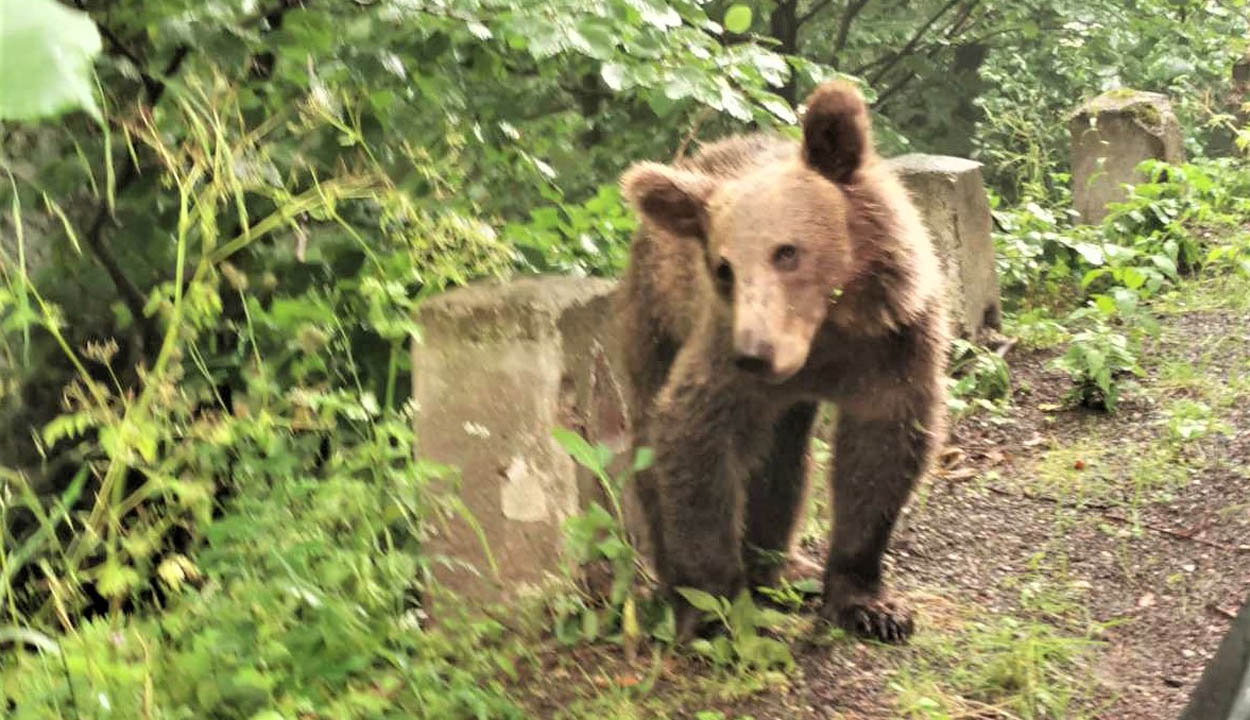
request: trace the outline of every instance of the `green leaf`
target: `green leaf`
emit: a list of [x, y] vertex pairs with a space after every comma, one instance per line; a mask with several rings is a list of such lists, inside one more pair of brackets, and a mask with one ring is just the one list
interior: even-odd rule
[[103, 48], [97, 28], [86, 13], [70, 9], [52, 0], [4, 0], [0, 5], [0, 120], [30, 121], [54, 117], [75, 109], [83, 109], [99, 122], [102, 117], [93, 95], [92, 60]]
[[589, 641], [593, 641], [598, 637], [600, 625], [598, 613], [593, 610], [589, 609], [582, 614], [582, 635], [584, 640]]
[[752, 21], [752, 11], [750, 7], [744, 4], [737, 4], [732, 6], [726, 11], [723, 24], [727, 31], [731, 33], [740, 34], [745, 32], [750, 28]]
[[706, 612], [713, 613], [717, 613], [721, 612], [721, 601], [714, 596], [706, 592], [693, 588], [680, 587], [676, 590], [684, 599], [697, 609]]
[[1110, 268], [1096, 268], [1086, 273], [1082, 278], [1080, 284], [1082, 289], [1086, 288], [1094, 281], [1110, 272]]
[[577, 432], [561, 427], [557, 427], [551, 432], [554, 438], [580, 465], [596, 473], [604, 472], [600, 454]]
[[131, 588], [138, 584], [140, 578], [136, 570], [129, 566], [123, 566], [115, 560], [109, 560], [101, 567], [97, 577], [97, 590], [103, 596], [111, 599], [125, 596]]
[[598, 19], [589, 19], [579, 24], [577, 31], [577, 36], [582, 41], [581, 46], [589, 56], [599, 60], [606, 60], [614, 56], [616, 43], [616, 38], [611, 27]]
[[645, 447], [637, 449], [632, 467], [632, 472], [636, 473], [641, 472], [651, 467], [654, 461], [654, 453], [651, 448]]
[[626, 80], [628, 69], [624, 65], [617, 63], [605, 63], [600, 70], [600, 74], [604, 82], [611, 90], [619, 92], [625, 88], [627, 84]]
[[1073, 245], [1073, 249], [1088, 263], [1095, 266], [1101, 266], [1105, 261], [1105, 256], [1101, 247], [1090, 243], [1081, 242]]
[[749, 591], [743, 588], [736, 596], [730, 608], [728, 615], [728, 623], [732, 631], [737, 635], [754, 633], [756, 609]]

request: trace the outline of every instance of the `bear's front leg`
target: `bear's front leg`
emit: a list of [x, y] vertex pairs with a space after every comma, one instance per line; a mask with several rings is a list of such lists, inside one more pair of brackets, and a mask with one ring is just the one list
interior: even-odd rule
[[746, 577], [741, 551], [744, 503], [744, 457], [731, 440], [740, 436], [739, 424], [751, 421], [750, 412], [744, 412], [743, 400], [722, 374], [680, 355], [654, 409], [649, 440], [656, 456], [652, 470], [657, 491], [659, 521], [663, 537], [656, 563], [665, 591], [675, 605], [679, 641], [689, 640], [698, 629], [700, 614], [675, 592], [676, 588], [689, 587], [732, 599], [745, 585]]
[[840, 408], [832, 484], [834, 516], [833, 538], [826, 567], [823, 616], [856, 634], [889, 642], [902, 642], [914, 631], [912, 613], [889, 598], [882, 586], [882, 560], [896, 520], [920, 474], [926, 469], [938, 438], [936, 409], [930, 398], [914, 398], [900, 404], [912, 410], [890, 419], [873, 418], [869, 407], [849, 404]]

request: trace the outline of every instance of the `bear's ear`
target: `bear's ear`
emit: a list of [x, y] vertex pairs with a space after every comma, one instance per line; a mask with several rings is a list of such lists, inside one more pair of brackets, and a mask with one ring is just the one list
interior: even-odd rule
[[803, 120], [803, 155], [807, 164], [834, 182], [845, 183], [863, 166], [873, 151], [870, 124], [866, 105], [859, 91], [847, 81], [833, 81], [822, 84], [807, 98], [807, 110]]
[[712, 181], [704, 176], [652, 162], [640, 162], [630, 167], [621, 178], [623, 194], [639, 213], [655, 225], [677, 235], [706, 239], [707, 225], [706, 202], [712, 191]]

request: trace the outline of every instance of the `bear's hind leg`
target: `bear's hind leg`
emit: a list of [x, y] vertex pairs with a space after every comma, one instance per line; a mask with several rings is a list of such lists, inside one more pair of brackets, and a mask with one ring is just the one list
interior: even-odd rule
[[832, 487], [835, 525], [825, 576], [824, 617], [855, 633], [889, 642], [903, 642], [915, 627], [910, 612], [887, 598], [882, 587], [882, 560], [896, 520], [920, 474], [926, 469], [936, 441], [933, 412], [929, 403], [920, 403], [915, 412], [900, 419], [867, 419], [841, 407], [839, 412]]
[[760, 586], [775, 586], [787, 562], [795, 531], [801, 517], [807, 490], [807, 470], [806, 455], [817, 408], [815, 403], [806, 402], [795, 405], [784, 413], [774, 427], [772, 448], [763, 464], [753, 473], [748, 485], [746, 534], [743, 553], [748, 569], [748, 581], [753, 590]]

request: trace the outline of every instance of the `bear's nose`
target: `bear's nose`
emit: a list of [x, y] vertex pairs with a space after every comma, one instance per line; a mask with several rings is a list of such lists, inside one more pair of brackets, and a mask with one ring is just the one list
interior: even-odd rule
[[740, 370], [753, 374], [764, 374], [771, 371], [775, 354], [773, 345], [766, 341], [755, 341], [745, 343], [737, 349], [734, 363]]

